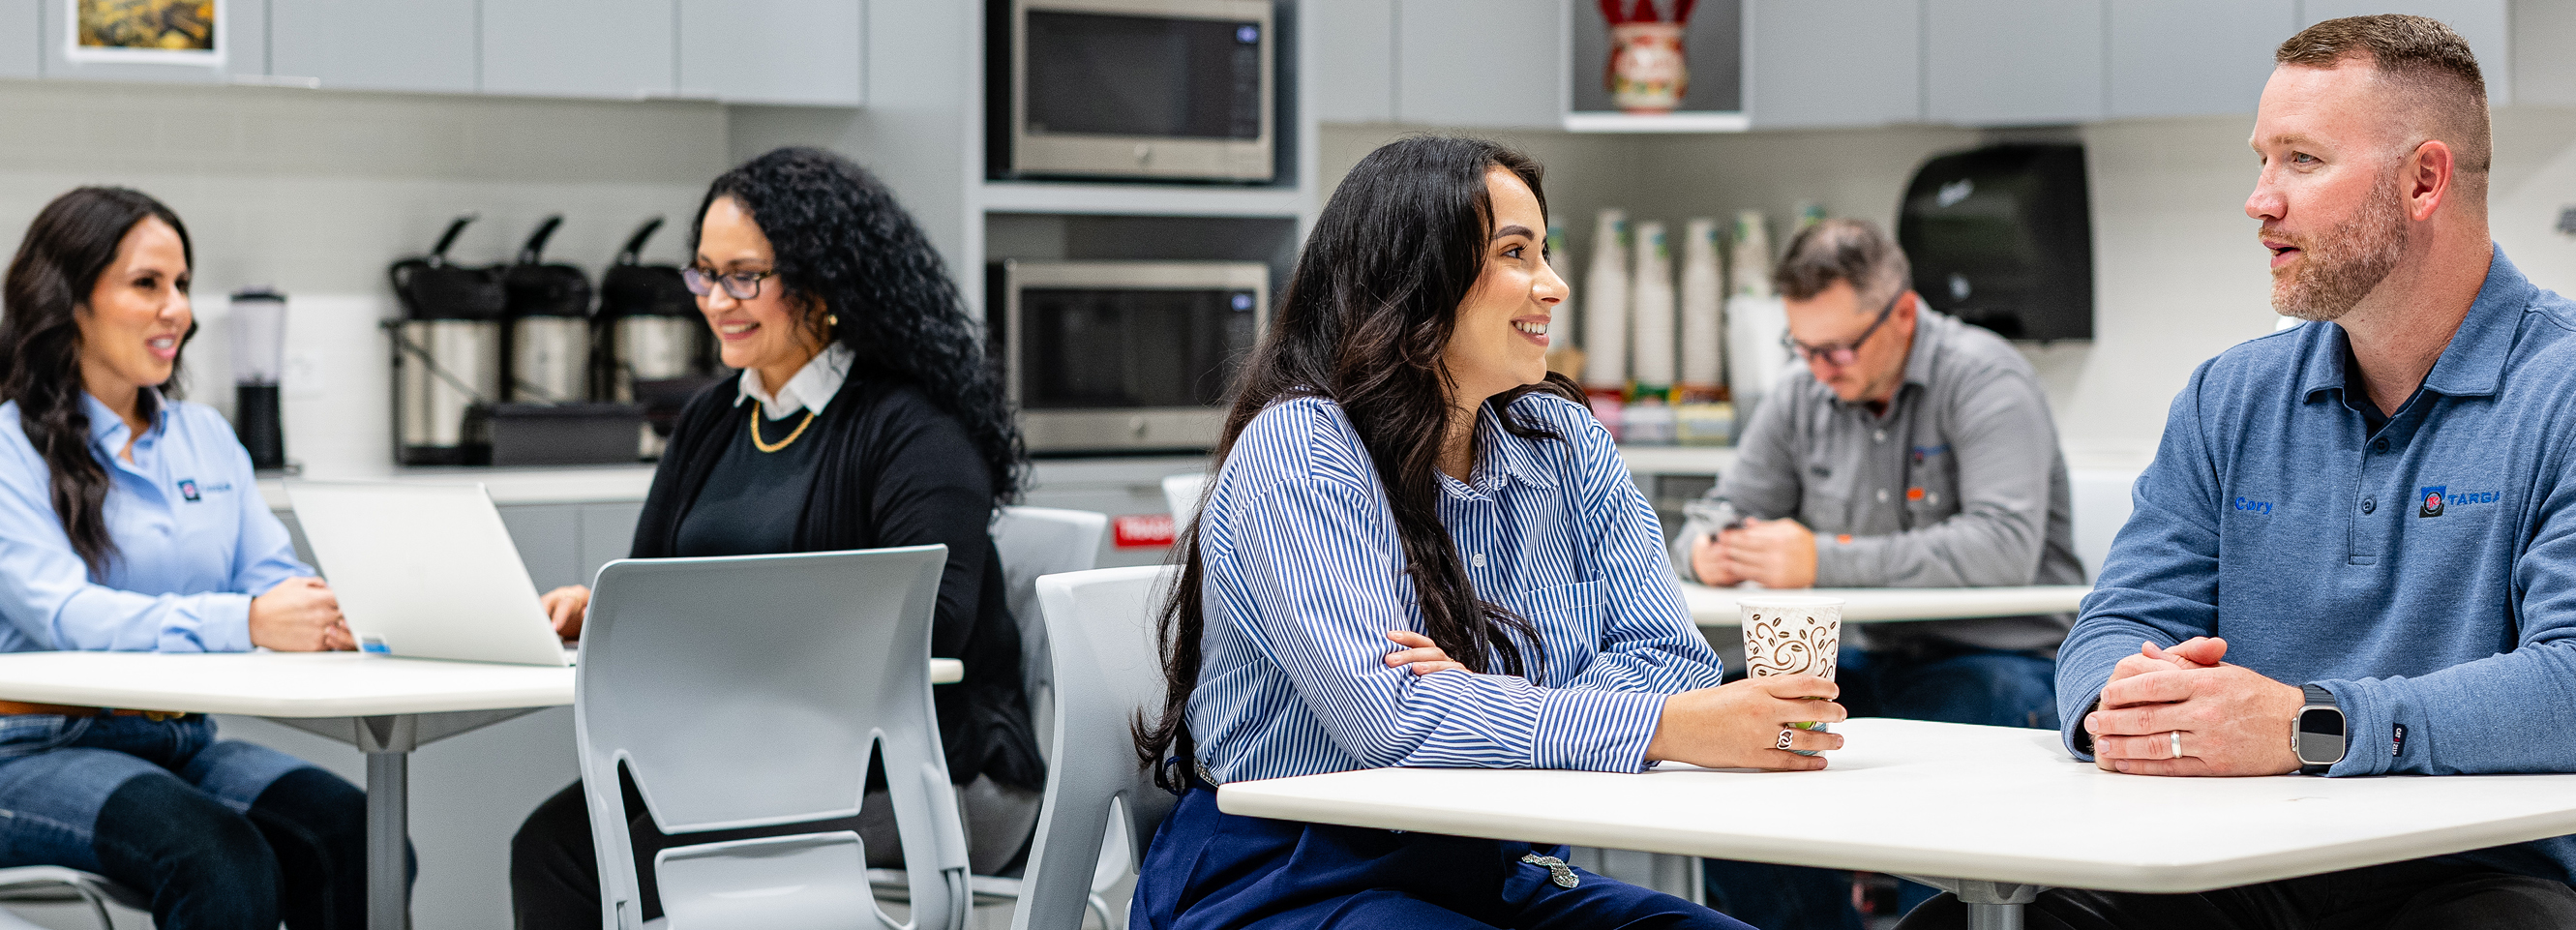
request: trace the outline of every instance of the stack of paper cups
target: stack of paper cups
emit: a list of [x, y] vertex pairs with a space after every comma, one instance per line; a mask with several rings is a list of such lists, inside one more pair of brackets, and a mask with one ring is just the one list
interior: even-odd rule
[[1699, 218], [1688, 221], [1680, 283], [1680, 389], [1689, 400], [1714, 399], [1723, 378], [1721, 315], [1722, 286], [1718, 261], [1718, 231], [1715, 219]]
[[1628, 380], [1627, 355], [1628, 261], [1628, 228], [1624, 211], [1604, 208], [1599, 215], [1592, 244], [1593, 252], [1586, 276], [1582, 304], [1585, 308], [1583, 347], [1586, 353], [1584, 383], [1588, 390], [1623, 390]]
[[1660, 222], [1639, 223], [1636, 236], [1635, 281], [1630, 294], [1634, 310], [1631, 322], [1633, 352], [1631, 378], [1640, 393], [1658, 393], [1669, 389], [1675, 381], [1675, 316], [1672, 261], [1664, 224]]
[[1768, 297], [1773, 295], [1771, 280], [1772, 265], [1765, 228], [1766, 220], [1761, 211], [1747, 210], [1738, 213], [1728, 271], [1732, 281], [1732, 296]]

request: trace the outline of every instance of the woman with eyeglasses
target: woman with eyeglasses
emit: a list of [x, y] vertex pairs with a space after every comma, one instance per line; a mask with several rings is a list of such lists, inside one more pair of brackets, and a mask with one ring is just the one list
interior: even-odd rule
[[[788, 147], [753, 159], [713, 181], [693, 226], [695, 255], [683, 276], [738, 377], [692, 397], [680, 416], [646, 499], [630, 554], [635, 558], [753, 555], [945, 543], [949, 550], [932, 628], [932, 655], [963, 660], [966, 678], [934, 695], [949, 772], [964, 796], [971, 868], [992, 875], [1018, 856], [1034, 826], [1043, 774], [1024, 688], [1019, 630], [1006, 606], [1000, 565], [987, 530], [995, 509], [1017, 495], [1024, 460], [1020, 435], [985, 356], [979, 332], [931, 244], [881, 181], [838, 155]], [[537, 808], [513, 840], [513, 902], [521, 930], [598, 926], [600, 882], [581, 785], [575, 784]], [[855, 824], [878, 866], [901, 856], [885, 806], [870, 802]], [[578, 637], [591, 592], [572, 585], [545, 594], [546, 609], [565, 639]], [[628, 787], [624, 804], [637, 825], [637, 862], [651, 862], [658, 843], [641, 798]], [[651, 868], [640, 874], [644, 920], [661, 915]]]

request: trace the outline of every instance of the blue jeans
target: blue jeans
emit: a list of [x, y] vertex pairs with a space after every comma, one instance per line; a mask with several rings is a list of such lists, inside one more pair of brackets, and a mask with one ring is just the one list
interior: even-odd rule
[[[1873, 653], [1845, 647], [1837, 656], [1841, 702], [1852, 717], [1881, 717], [2056, 730], [2059, 724], [2054, 688], [2055, 660], [2028, 653], [1958, 646], [1913, 653]], [[1766, 930], [1860, 930], [1861, 918], [1852, 905], [1850, 873], [1823, 869], [1704, 859], [1704, 881], [1712, 907]], [[1898, 892], [1898, 913], [1904, 913], [1939, 892], [1907, 881]]]
[[197, 715], [161, 721], [125, 716], [0, 715], [0, 866], [57, 865], [93, 872], [150, 897], [155, 925], [163, 930], [275, 930], [281, 921], [294, 930], [364, 926], [365, 832], [364, 793], [354, 785], [287, 754], [246, 743], [216, 740], [213, 721]]

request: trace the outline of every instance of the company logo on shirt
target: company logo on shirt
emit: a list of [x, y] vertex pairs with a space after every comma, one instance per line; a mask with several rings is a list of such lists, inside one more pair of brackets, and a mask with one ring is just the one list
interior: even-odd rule
[[2449, 492], [2446, 486], [2425, 486], [2418, 495], [2421, 500], [2418, 517], [2440, 517], [2452, 506], [2470, 506], [2497, 503], [2502, 495], [2496, 491], [2475, 491]]
[[177, 488], [186, 502], [194, 503], [201, 501], [201, 494], [197, 482], [193, 479], [182, 479], [177, 484]]
[[1925, 462], [1929, 457], [1949, 452], [1950, 446], [1946, 444], [1934, 446], [1916, 446], [1911, 449], [1911, 458], [1914, 463], [1919, 464]]

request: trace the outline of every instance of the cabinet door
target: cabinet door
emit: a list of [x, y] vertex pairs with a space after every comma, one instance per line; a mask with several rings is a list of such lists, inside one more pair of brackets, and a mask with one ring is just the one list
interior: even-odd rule
[[1313, 92], [1306, 105], [1318, 121], [1336, 123], [1384, 123], [1394, 121], [1397, 26], [1396, 5], [1388, 0], [1299, 0], [1299, 44], [1310, 48], [1307, 58], [1315, 75], [1306, 85]]
[[73, 53], [69, 48], [72, 34], [71, 3], [66, 0], [40, 0], [38, 7], [41, 21], [43, 77], [60, 79], [192, 83], [227, 83], [239, 78], [256, 80], [266, 75], [267, 6], [264, 0], [219, 0], [216, 39], [217, 57], [183, 63], [101, 60], [96, 52]]
[[2273, 66], [2273, 49], [2297, 31], [2296, 0], [2109, 0], [2108, 115], [2113, 118], [2253, 113]]
[[480, 88], [487, 93], [566, 97], [634, 98], [671, 95], [675, 90], [674, 0], [492, 0], [481, 5], [480, 52]]
[[0, 78], [34, 78], [41, 75], [42, 34], [40, 4], [44, 0], [0, 0]]
[[579, 583], [589, 585], [603, 565], [627, 557], [631, 551], [635, 528], [640, 517], [641, 503], [599, 503], [580, 505], [580, 546]]
[[1829, 4], [1806, 0], [1750, 0], [1747, 9], [1747, 115], [1757, 128], [1881, 125], [1922, 120], [1922, 0], [1841, 0]]
[[683, 96], [712, 98], [732, 102], [856, 107], [862, 104], [863, 0], [679, 0], [679, 93]]
[[268, 0], [270, 19], [270, 71], [273, 76], [317, 78], [322, 88], [471, 94], [476, 88], [477, 0], [405, 0], [397, 4], [377, 0]]
[[[2466, 39], [2478, 59], [2492, 107], [2513, 103], [2508, 38], [2509, 13], [2507, 0], [2301, 0], [2300, 28], [2332, 18], [2387, 13], [2413, 14], [2440, 20]], [[2525, 3], [2535, 11], [2565, 2], [2561, 0]]]
[[1563, 120], [1561, 61], [1564, 8], [1558, 0], [1396, 0], [1396, 73], [1395, 118], [1398, 122], [1472, 128], [1561, 128]]
[[1965, 125], [2024, 125], [2085, 122], [2100, 119], [2104, 110], [2104, 0], [1926, 0], [1926, 102], [1928, 119]]
[[579, 505], [509, 505], [497, 508], [538, 592], [586, 580], [580, 573]]

